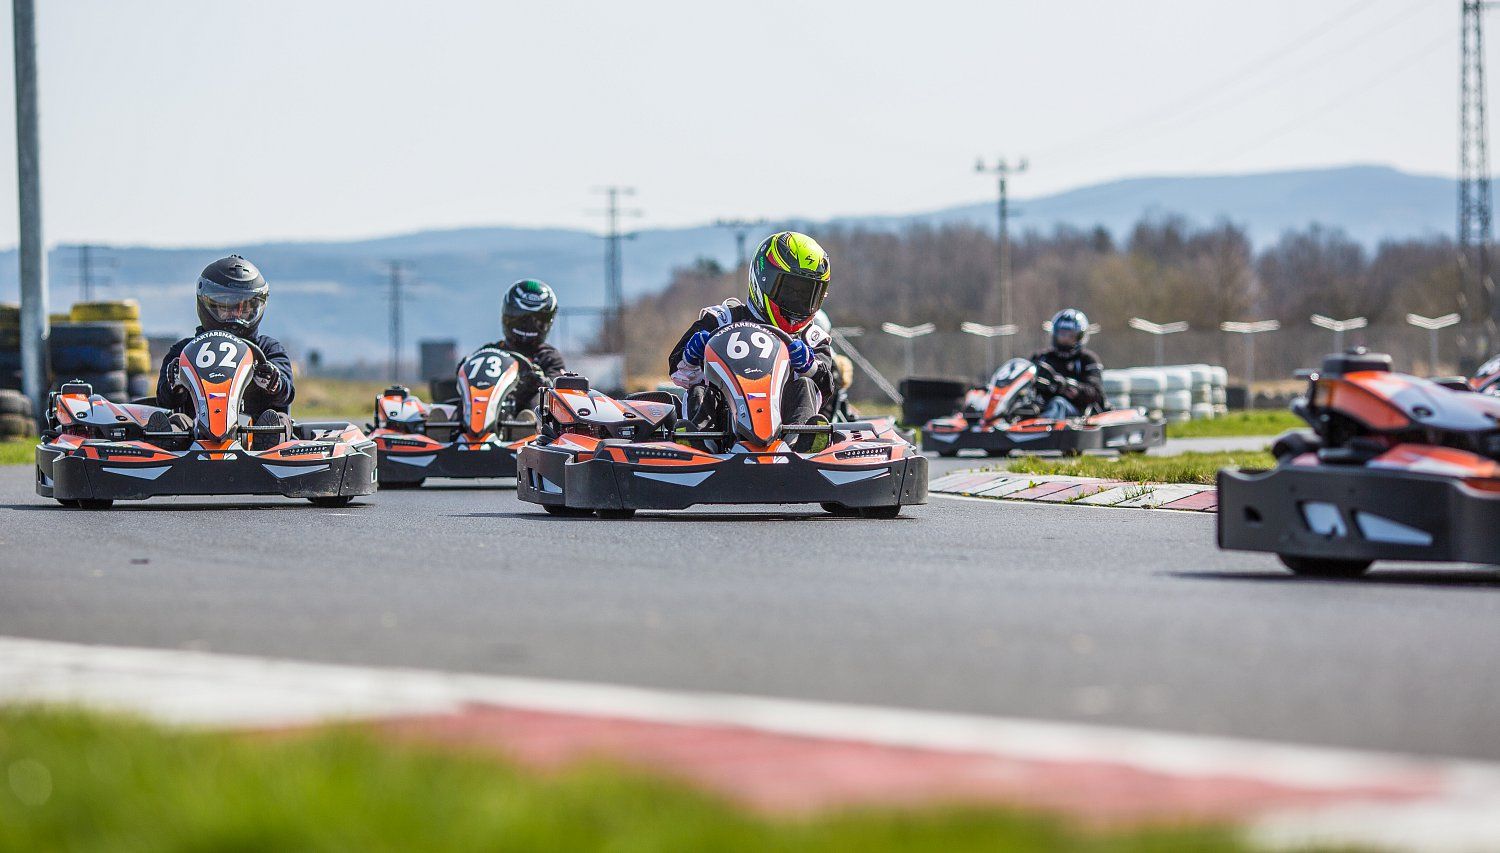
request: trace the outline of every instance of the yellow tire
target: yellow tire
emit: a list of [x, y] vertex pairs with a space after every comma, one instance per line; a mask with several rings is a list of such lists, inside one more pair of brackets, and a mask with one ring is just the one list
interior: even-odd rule
[[152, 361], [149, 352], [134, 350], [128, 350], [126, 354], [126, 372], [133, 375], [144, 374], [154, 373]]
[[116, 321], [134, 321], [138, 324], [140, 317], [140, 310], [138, 301], [131, 299], [116, 301], [80, 302], [72, 306], [71, 315], [73, 320], [77, 322]]

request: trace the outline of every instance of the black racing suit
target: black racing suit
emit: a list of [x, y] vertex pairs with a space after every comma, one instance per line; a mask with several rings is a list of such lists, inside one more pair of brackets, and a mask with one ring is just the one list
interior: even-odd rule
[[[702, 421], [704, 413], [695, 410], [694, 399], [700, 399], [704, 383], [700, 366], [688, 365], [682, 359], [684, 348], [691, 337], [699, 331], [713, 332], [725, 325], [737, 322], [754, 322], [766, 325], [749, 307], [734, 299], [728, 299], [723, 303], [703, 309], [698, 320], [688, 328], [670, 352], [668, 359], [668, 369], [675, 383], [688, 390], [690, 403], [686, 415], [697, 422], [700, 428], [707, 426]], [[813, 346], [814, 364], [808, 372], [789, 380], [783, 396], [782, 421], [786, 424], [808, 424], [819, 412], [821, 401], [834, 397], [833, 354], [829, 341], [825, 340]]]
[[1104, 397], [1102, 377], [1102, 364], [1096, 353], [1081, 347], [1071, 352], [1064, 352], [1053, 349], [1041, 351], [1032, 355], [1031, 362], [1047, 365], [1065, 379], [1070, 379], [1077, 383], [1061, 392], [1082, 414], [1092, 408], [1096, 410], [1102, 408]]
[[[268, 394], [252, 381], [247, 387], [242, 401], [242, 413], [255, 420], [269, 409], [286, 415], [294, 398], [292, 362], [283, 345], [277, 339], [258, 333], [253, 340], [269, 361], [281, 374], [281, 386], [275, 394]], [[169, 366], [176, 361], [184, 348], [193, 338], [179, 340], [168, 349], [161, 366], [156, 394], [158, 406], [182, 412], [190, 416], [195, 414], [190, 396], [170, 384]], [[208, 330], [201, 326], [195, 331], [195, 336]]]
[[[517, 353], [534, 362], [548, 381], [552, 380], [566, 371], [563, 357], [555, 347], [545, 342], [536, 345], [514, 344], [502, 340], [485, 345], [503, 350]], [[541, 385], [539, 379], [531, 370], [522, 369], [513, 393], [516, 412], [535, 408], [540, 402], [538, 398]]]

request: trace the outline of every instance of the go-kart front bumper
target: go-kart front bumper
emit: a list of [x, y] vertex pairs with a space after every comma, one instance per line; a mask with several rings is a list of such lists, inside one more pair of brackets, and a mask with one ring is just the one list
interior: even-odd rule
[[520, 450], [517, 486], [520, 499], [534, 503], [582, 509], [684, 509], [697, 504], [778, 504], [835, 503], [852, 509], [926, 504], [928, 495], [928, 464], [926, 458], [915, 455], [875, 465], [822, 464], [795, 453], [763, 454], [780, 460], [773, 463], [757, 463], [748, 455], [730, 455], [710, 465], [657, 465], [628, 463], [596, 458], [577, 462], [573, 452], [533, 444]]
[[241, 448], [223, 452], [185, 451], [168, 460], [134, 461], [124, 454], [110, 458], [108, 442], [89, 445], [101, 449], [100, 458], [89, 458], [78, 451], [41, 444], [36, 451], [36, 490], [40, 496], [63, 500], [138, 500], [170, 495], [280, 495], [292, 498], [337, 497], [368, 495], [376, 490], [376, 464], [373, 441], [351, 446], [342, 456], [264, 459]]
[[1074, 454], [1092, 450], [1113, 450], [1121, 452], [1142, 451], [1165, 444], [1165, 426], [1163, 422], [1145, 419], [1123, 423], [1094, 426], [1065, 425], [1049, 429], [1011, 429], [971, 428], [951, 431], [925, 426], [922, 431], [922, 450], [949, 454], [964, 450], [980, 450], [998, 455], [1016, 452], [1058, 452]]
[[1479, 490], [1453, 477], [1350, 465], [1287, 465], [1263, 472], [1221, 470], [1218, 476], [1218, 543], [1222, 549], [1267, 552], [1296, 557], [1347, 560], [1383, 560], [1500, 563], [1500, 493]]
[[466, 479], [515, 477], [517, 472], [517, 452], [507, 446], [492, 442], [470, 445], [461, 441], [443, 444], [435, 450], [397, 450], [381, 448], [378, 452], [379, 478], [382, 483], [414, 483], [430, 478], [457, 478]]

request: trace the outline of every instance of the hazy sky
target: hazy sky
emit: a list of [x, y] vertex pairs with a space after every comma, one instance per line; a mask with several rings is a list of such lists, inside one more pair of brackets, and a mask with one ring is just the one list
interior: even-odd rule
[[[972, 174], [974, 155], [1029, 155], [1032, 170], [1013, 184], [1022, 197], [1135, 174], [1240, 172], [1364, 161], [1442, 175], [1456, 171], [1458, 0], [1096, 0], [1008, 2], [595, 2], [383, 1], [42, 0], [39, 19], [46, 238], [51, 243], [88, 240], [176, 245], [384, 234], [433, 227], [492, 224], [598, 227], [590, 187], [611, 182], [636, 185], [643, 226], [687, 224], [725, 216], [804, 217], [921, 210], [986, 199], [992, 184]], [[0, 243], [15, 243], [14, 116], [7, 105], [0, 122]], [[0, 60], [0, 87], [10, 92], [12, 63]], [[9, 14], [4, 14], [0, 44], [10, 45]]]

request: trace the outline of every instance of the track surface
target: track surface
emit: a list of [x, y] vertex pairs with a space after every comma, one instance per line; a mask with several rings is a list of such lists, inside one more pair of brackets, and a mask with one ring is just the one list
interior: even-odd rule
[[898, 521], [848, 520], [778, 508], [648, 515], [626, 522], [554, 519], [516, 500], [513, 491], [445, 488], [383, 493], [344, 510], [320, 510], [302, 502], [186, 499], [124, 505], [102, 514], [62, 509], [33, 495], [29, 468], [0, 468], [0, 635], [128, 645], [196, 648], [322, 661], [408, 666], [988, 713], [1414, 752], [1500, 759], [1500, 576], [1487, 570], [1388, 568], [1359, 583], [1296, 582], [1267, 557], [1219, 553], [1213, 546], [1211, 516], [935, 498]]

